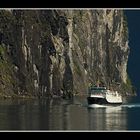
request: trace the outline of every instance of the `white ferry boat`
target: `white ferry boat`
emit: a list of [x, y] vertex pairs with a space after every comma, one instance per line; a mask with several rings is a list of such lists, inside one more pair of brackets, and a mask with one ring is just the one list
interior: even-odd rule
[[117, 91], [112, 91], [106, 88], [107, 87], [92, 86], [89, 88], [89, 94], [88, 92], [89, 96], [88, 95], [87, 99], [89, 105], [93, 104], [106, 105], [118, 105], [122, 104], [122, 96], [120, 95], [119, 94]]

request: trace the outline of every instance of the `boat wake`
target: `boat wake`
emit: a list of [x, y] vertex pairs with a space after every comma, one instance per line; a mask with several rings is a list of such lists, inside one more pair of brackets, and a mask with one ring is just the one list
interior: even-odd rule
[[107, 105], [100, 105], [96, 104], [92, 105], [94, 104], [90, 105], [89, 104], [88, 108], [97, 109], [105, 109], [105, 112], [108, 113], [115, 113], [121, 110], [122, 110], [121, 105], [115, 106], [113, 106], [109, 105], [111, 106]]
[[115, 106], [111, 105], [113, 106], [109, 105], [104, 105], [94, 104], [90, 104], [92, 105], [88, 105], [88, 107], [95, 108], [116, 108], [121, 106], [122, 105]]
[[114, 106], [102, 105], [96, 104], [88, 105], [89, 108], [115, 108], [113, 109], [118, 108], [140, 108], [140, 104], [134, 104], [136, 103], [132, 104], [124, 104], [116, 106]]
[[121, 107], [126, 108], [140, 108], [140, 104], [123, 104], [125, 105], [121, 105]]
[[93, 104], [92, 104], [87, 107], [96, 108], [105, 108], [110, 106], [105, 105]]

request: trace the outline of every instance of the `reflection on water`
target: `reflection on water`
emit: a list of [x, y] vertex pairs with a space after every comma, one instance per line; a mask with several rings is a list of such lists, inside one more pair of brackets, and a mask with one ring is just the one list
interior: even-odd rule
[[109, 131], [116, 130], [130, 130], [129, 122], [132, 122], [128, 119], [132, 119], [128, 116], [128, 113], [131, 117], [131, 111], [130, 113], [128, 105], [124, 105], [116, 107], [97, 107], [89, 108], [86, 103], [86, 100], [81, 98], [76, 98], [72, 100], [65, 100], [57, 98], [56, 99], [34, 100], [4, 100], [0, 102], [0, 130], [98, 130], [96, 131], [105, 130], [111, 130]]
[[127, 128], [127, 118], [125, 113], [122, 113], [122, 111], [121, 107], [107, 107], [103, 108], [96, 108], [92, 110], [89, 110], [89, 120], [90, 130], [121, 130], [119, 129], [123, 130], [126, 130]]

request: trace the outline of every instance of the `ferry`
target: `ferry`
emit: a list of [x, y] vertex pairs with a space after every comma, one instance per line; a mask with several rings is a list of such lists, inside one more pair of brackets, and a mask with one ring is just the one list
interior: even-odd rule
[[89, 105], [93, 104], [104, 105], [121, 105], [122, 103], [122, 96], [116, 91], [112, 91], [103, 86], [90, 86], [89, 88], [87, 100]]

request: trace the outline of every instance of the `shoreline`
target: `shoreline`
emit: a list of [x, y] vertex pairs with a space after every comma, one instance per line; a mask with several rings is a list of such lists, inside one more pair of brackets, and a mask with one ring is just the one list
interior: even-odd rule
[[[30, 100], [35, 99], [57, 99], [55, 98], [66, 99], [61, 96], [54, 95], [52, 96], [41, 97], [30, 95], [18, 95], [14, 94], [10, 95], [5, 95], [1, 94], [0, 97], [0, 101], [2, 99], [6, 100], [7, 99], [32, 99]], [[88, 97], [88, 94], [74, 94], [73, 97]], [[135, 97], [138, 95], [134, 94], [130, 95], [131, 94], [127, 95], [122, 95], [122, 97]]]

